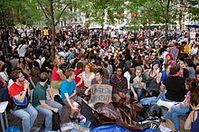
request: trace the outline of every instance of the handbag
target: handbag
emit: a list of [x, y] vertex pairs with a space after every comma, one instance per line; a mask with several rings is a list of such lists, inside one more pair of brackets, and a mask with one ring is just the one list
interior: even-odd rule
[[28, 108], [27, 107], [29, 103], [28, 97], [26, 96], [23, 101], [23, 102], [18, 101], [17, 99], [13, 98], [13, 110], [17, 110], [22, 109]]

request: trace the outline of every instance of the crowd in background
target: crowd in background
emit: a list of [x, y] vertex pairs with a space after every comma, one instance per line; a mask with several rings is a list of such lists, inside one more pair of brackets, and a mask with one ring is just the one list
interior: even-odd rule
[[[52, 122], [50, 121], [52, 117], [52, 111], [61, 113], [63, 105], [54, 101], [55, 95], [59, 94], [63, 102], [66, 100], [72, 111], [69, 119], [78, 118], [73, 114], [79, 111], [79, 96], [89, 100], [91, 84], [109, 84], [113, 87], [112, 97], [115, 102], [119, 102], [121, 98], [126, 97], [126, 102], [130, 99], [136, 100], [144, 105], [149, 104], [156, 104], [160, 99], [163, 102], [174, 102], [174, 104], [162, 118], [163, 121], [171, 117], [175, 126], [176, 132], [180, 130], [179, 116], [184, 116], [190, 113], [185, 124], [185, 129], [197, 130], [199, 125], [199, 103], [198, 99], [199, 95], [199, 88], [198, 84], [199, 78], [199, 56], [198, 52], [199, 44], [199, 30], [195, 30], [195, 38], [190, 38], [189, 30], [180, 30], [174, 29], [168, 31], [168, 42], [165, 43], [165, 32], [158, 29], [148, 30], [142, 29], [133, 32], [122, 28], [117, 30], [109, 28], [105, 29], [102, 34], [101, 29], [85, 29], [81, 27], [74, 28], [68, 27], [57, 32], [55, 40], [55, 57], [52, 61], [51, 38], [50, 31], [44, 31], [37, 28], [0, 28], [0, 98], [2, 102], [11, 98], [15, 98], [19, 100], [26, 97], [26, 93], [28, 90], [32, 105], [30, 103], [26, 109], [14, 110], [11, 107], [11, 113], [22, 118], [23, 130], [27, 132], [31, 130], [38, 113], [44, 114], [46, 118], [45, 126], [49, 131], [52, 127]], [[50, 92], [47, 99], [46, 91]]]

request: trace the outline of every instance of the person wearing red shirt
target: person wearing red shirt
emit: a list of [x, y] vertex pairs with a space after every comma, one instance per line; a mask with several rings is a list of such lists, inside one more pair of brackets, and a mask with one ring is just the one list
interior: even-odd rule
[[[22, 70], [13, 70], [10, 75], [14, 82], [10, 87], [9, 90], [9, 94], [11, 97], [19, 102], [23, 102], [26, 97], [28, 89], [29, 89], [29, 82], [26, 80], [25, 80], [24, 76], [21, 71]], [[27, 107], [25, 108], [20, 108], [16, 110], [15, 109], [11, 109], [11, 113], [16, 116], [22, 119], [22, 122], [23, 132], [30, 132], [33, 125], [38, 114], [37, 110], [29, 103]]]
[[77, 89], [77, 95], [80, 96], [84, 96], [85, 87], [84, 86], [84, 82], [82, 80], [80, 75], [82, 74], [83, 70], [83, 63], [82, 62], [78, 62], [76, 65], [75, 72], [74, 70], [75, 76], [75, 81]]
[[64, 78], [65, 80], [65, 75], [63, 74], [63, 70], [59, 67], [66, 62], [65, 61], [65, 60], [63, 56], [56, 56], [55, 63], [56, 63], [53, 68], [51, 78], [51, 85], [50, 96], [53, 100], [54, 98], [54, 96], [60, 93], [59, 92], [59, 91], [61, 83], [63, 80]]

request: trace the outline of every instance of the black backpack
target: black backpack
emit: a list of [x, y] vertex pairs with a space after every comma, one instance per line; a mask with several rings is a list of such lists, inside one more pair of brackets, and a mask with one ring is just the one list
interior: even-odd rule
[[56, 131], [61, 130], [60, 124], [61, 122], [59, 113], [57, 113], [53, 112], [52, 123], [52, 131]]

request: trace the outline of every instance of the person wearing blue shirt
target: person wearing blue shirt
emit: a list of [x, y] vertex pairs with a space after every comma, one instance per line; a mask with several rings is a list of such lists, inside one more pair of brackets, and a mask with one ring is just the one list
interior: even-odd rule
[[164, 65], [164, 70], [162, 71], [161, 82], [165, 81], [167, 77], [171, 76], [170, 75], [170, 71], [171, 65], [165, 64]]
[[78, 117], [79, 109], [79, 105], [76, 100], [77, 100], [76, 89], [76, 84], [74, 80], [75, 78], [74, 70], [73, 69], [69, 69], [65, 71], [66, 80], [64, 80], [61, 84], [60, 88], [61, 92], [61, 97], [63, 101], [67, 101], [67, 102], [69, 105], [71, 109], [71, 113], [69, 118], [71, 119], [78, 118], [73, 115], [77, 115]]

